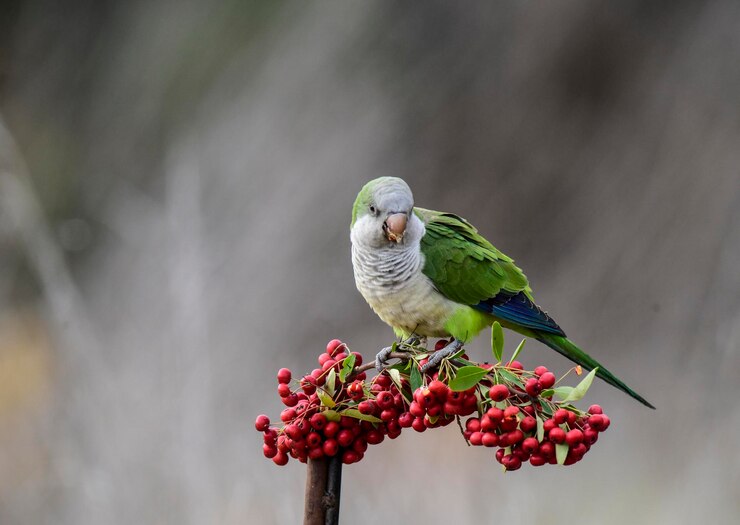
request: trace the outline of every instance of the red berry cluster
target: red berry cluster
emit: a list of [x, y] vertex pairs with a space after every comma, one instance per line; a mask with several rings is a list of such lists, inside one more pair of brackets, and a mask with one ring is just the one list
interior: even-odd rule
[[[289, 369], [278, 371], [278, 392], [286, 408], [281, 414], [282, 428], [271, 427], [268, 416], [259, 415], [254, 427], [264, 434], [263, 454], [279, 465], [285, 465], [291, 457], [302, 461], [340, 455], [344, 464], [355, 463], [363, 458], [368, 447], [399, 436], [404, 428], [413, 428], [416, 432], [447, 425], [459, 418], [476, 414], [467, 420], [463, 434], [468, 443], [475, 446], [498, 447], [495, 458], [508, 470], [517, 470], [526, 460], [535, 467], [549, 463], [570, 465], [580, 460], [611, 423], [598, 405], [592, 405], [587, 412], [581, 412], [566, 400], [557, 402], [551, 400], [557, 392], [555, 375], [542, 365], [530, 373], [517, 361], [494, 365], [469, 363], [464, 353], [460, 358], [443, 360], [438, 371], [421, 375], [418, 368], [427, 361], [426, 351], [421, 349], [410, 358], [406, 365], [387, 370], [368, 381], [364, 372], [357, 369], [363, 362], [360, 354], [352, 352], [340, 340], [332, 340], [318, 359], [320, 367], [295, 382]], [[461, 383], [455, 373], [463, 374], [462, 367], [477, 375], [472, 383]], [[436, 346], [437, 350], [448, 342], [441, 341]]]
[[[302, 462], [312, 459], [340, 455], [344, 464], [355, 463], [363, 458], [368, 446], [381, 443], [387, 435], [392, 440], [400, 435], [402, 426], [399, 417], [406, 407], [406, 403], [398, 388], [387, 373], [380, 374], [367, 384], [365, 372], [353, 373], [354, 368], [362, 364], [362, 356], [358, 353], [349, 353], [345, 344], [338, 340], [331, 340], [325, 352], [318, 357], [319, 367], [298, 381], [300, 391], [293, 391], [290, 386], [292, 377], [290, 370], [283, 368], [278, 373], [278, 392], [287, 408], [281, 413], [282, 428], [271, 427], [269, 418], [265, 415], [258, 416], [255, 425], [256, 430], [264, 432], [263, 454], [279, 465], [285, 465], [291, 457]], [[349, 375], [341, 373], [350, 358]]]

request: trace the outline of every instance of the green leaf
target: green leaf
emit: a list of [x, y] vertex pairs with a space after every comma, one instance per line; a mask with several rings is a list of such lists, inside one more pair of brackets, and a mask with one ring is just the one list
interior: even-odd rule
[[498, 373], [509, 382], [514, 383], [522, 387], [524, 386], [522, 381], [518, 376], [504, 369], [499, 369]]
[[595, 376], [595, 375], [599, 367], [595, 368], [585, 376], [577, 386], [573, 388], [571, 392], [564, 399], [563, 397], [563, 402], [573, 401], [577, 401], [583, 398], [591, 385]]
[[566, 459], [568, 452], [569, 448], [567, 444], [563, 443], [563, 444], [555, 444], [556, 452], [557, 465], [563, 465]]
[[517, 347], [514, 352], [510, 361], [510, 362], [514, 361], [522, 350], [525, 344], [526, 340], [527, 339], [523, 339]]
[[418, 366], [414, 362], [411, 368], [410, 379], [410, 383], [411, 391], [414, 392], [422, 385], [422, 379], [420, 371]]
[[343, 366], [339, 374], [339, 378], [340, 382], [344, 383], [353, 370], [356, 358], [356, 354], [351, 354], [346, 358], [345, 358], [343, 362]]
[[464, 391], [476, 385], [487, 374], [488, 370], [475, 366], [465, 366], [458, 369], [458, 370], [454, 378], [448, 384], [449, 388], [454, 391]]
[[536, 418], [537, 427], [536, 434], [538, 442], [542, 442], [544, 438], [544, 424], [542, 419], [538, 415]]
[[493, 355], [496, 362], [501, 362], [503, 354], [504, 340], [503, 332], [500, 323], [497, 321], [493, 323], [491, 337], [491, 343]]
[[554, 395], [554, 389], [550, 388], [552, 389], [546, 389], [541, 391], [540, 396], [542, 398], [546, 398], [550, 396]]
[[331, 368], [329, 372], [326, 379], [325, 388], [327, 392], [330, 396], [333, 396], [335, 392], [336, 376], [335, 368]]
[[320, 413], [324, 414], [327, 419], [327, 420], [332, 421], [339, 422], [341, 418], [340, 414], [335, 411], [336, 410], [327, 410]]
[[399, 389], [400, 391], [401, 387], [401, 376], [399, 370], [395, 369], [389, 369], [389, 374], [391, 378]]
[[323, 405], [329, 408], [332, 408], [336, 406], [336, 403], [328, 393], [322, 389], [317, 389], [316, 392], [322, 405]]
[[355, 418], [361, 420], [368, 421], [374, 423], [382, 423], [382, 420], [374, 416], [361, 413], [358, 409], [348, 408], [340, 412], [340, 416], [347, 416]]
[[552, 389], [555, 395], [561, 399], [565, 399], [566, 398], [571, 394], [574, 389], [573, 387], [567, 386], [562, 386]]

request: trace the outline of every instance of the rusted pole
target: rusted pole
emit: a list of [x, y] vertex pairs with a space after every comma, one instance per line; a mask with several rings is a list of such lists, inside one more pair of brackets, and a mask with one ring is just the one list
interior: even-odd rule
[[341, 458], [335, 457], [308, 461], [304, 509], [304, 525], [338, 525], [341, 484]]

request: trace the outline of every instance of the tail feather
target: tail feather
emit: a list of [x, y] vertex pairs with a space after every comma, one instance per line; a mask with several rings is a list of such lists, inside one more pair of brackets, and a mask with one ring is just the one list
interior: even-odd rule
[[650, 408], [655, 409], [655, 407], [645, 399], [630, 388], [623, 382], [594, 359], [565, 337], [553, 334], [539, 333], [535, 337], [540, 341], [569, 359], [574, 362], [589, 370], [598, 367], [596, 375], [608, 383]]

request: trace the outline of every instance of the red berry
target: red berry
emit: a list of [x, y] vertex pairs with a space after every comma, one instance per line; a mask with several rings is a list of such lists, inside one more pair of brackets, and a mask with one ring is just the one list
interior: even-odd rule
[[543, 456], [547, 460], [555, 456], [555, 448], [553, 443], [549, 441], [545, 441], [539, 444], [539, 454]]
[[516, 456], [512, 454], [508, 454], [502, 458], [502, 463], [507, 471], [513, 471], [519, 469], [521, 466], [521, 460]]
[[302, 437], [302, 433], [299, 427], [295, 424], [290, 424], [285, 427], [284, 431], [287, 436], [294, 440], [300, 440]]
[[403, 428], [407, 428], [411, 427], [414, 419], [414, 416], [409, 412], [403, 412], [398, 418], [399, 425]]
[[352, 431], [348, 429], [342, 429], [337, 435], [336, 439], [339, 445], [343, 447], [346, 447], [350, 445], [354, 439], [354, 435]]
[[505, 449], [501, 448], [500, 449], [496, 451], [495, 456], [496, 460], [500, 463], [502, 463], [503, 458], [505, 454]]
[[489, 391], [489, 396], [493, 401], [498, 402], [503, 401], [509, 397], [509, 391], [507, 386], [501, 384], [497, 384], [492, 387]]
[[420, 432], [424, 432], [426, 429], [426, 425], [424, 422], [424, 418], [422, 417], [415, 417], [413, 422], [412, 423], [412, 427], [415, 431]]
[[490, 432], [494, 431], [497, 427], [497, 423], [492, 420], [487, 414], [486, 414], [481, 417], [480, 421], [479, 430], [485, 432]]
[[511, 431], [507, 434], [510, 445], [513, 445], [523, 440], [524, 439], [524, 435], [522, 431], [518, 429], [516, 429]]
[[484, 435], [485, 434], [479, 431], [472, 432], [470, 436], [469, 441], [471, 445], [478, 446], [482, 445], [482, 439]]
[[344, 348], [342, 342], [338, 339], [333, 339], [327, 343], [326, 349], [326, 353], [333, 356]]
[[566, 443], [571, 447], [582, 442], [584, 438], [583, 432], [578, 429], [571, 429], [566, 434]]
[[541, 378], [542, 375], [548, 372], [548, 371], [547, 367], [543, 366], [537, 366], [534, 371], [535, 375], [536, 375]]
[[508, 364], [508, 368], [516, 370], [523, 370], [524, 368], [522, 363], [521, 362], [514, 360], [516, 361], [513, 361]]
[[499, 426], [500, 429], [505, 432], [509, 432], [517, 428], [518, 424], [518, 420], [515, 416], [511, 418], [504, 418], [504, 419]]
[[519, 414], [520, 410], [518, 406], [508, 406], [504, 411], [504, 418], [507, 419], [515, 418]]
[[286, 368], [282, 368], [278, 371], [277, 378], [279, 383], [282, 384], [286, 384], [290, 382], [292, 377], [291, 370]]
[[531, 465], [536, 467], [537, 466], [541, 466], [545, 464], [546, 463], [546, 459], [541, 455], [537, 454], [532, 454], [529, 460]]
[[528, 394], [533, 397], [537, 397], [539, 395], [543, 388], [539, 380], [535, 378], [529, 378], [525, 384], [525, 389]]
[[277, 455], [278, 451], [277, 447], [273, 445], [264, 444], [263, 447], [263, 453], [265, 457], [269, 459], [273, 458]]
[[528, 437], [523, 440], [521, 446], [524, 451], [530, 454], [538, 451], [539, 447], [539, 443], [535, 437]]
[[333, 359], [328, 359], [322, 366], [322, 372], [326, 372], [330, 369], [336, 365], [336, 361]]
[[317, 430], [321, 430], [325, 428], [327, 424], [327, 419], [325, 415], [320, 413], [317, 413], [312, 415], [310, 419], [310, 423], [313, 428]]
[[435, 344], [435, 351], [438, 351], [446, 347], [449, 343], [448, 341], [444, 339], [439, 339]]
[[323, 366], [327, 361], [332, 360], [332, 356], [330, 354], [326, 353], [321, 353], [318, 358], [318, 362], [319, 366], [323, 367]]
[[558, 425], [565, 423], [568, 421], [568, 417], [569, 411], [561, 408], [561, 409], [556, 410], [553, 416], [553, 418], [554, 422]]
[[274, 428], [269, 428], [264, 432], [263, 436], [263, 440], [265, 444], [271, 444], [269, 445], [275, 444], [278, 436], [277, 430]]
[[366, 400], [358, 403], [358, 410], [363, 414], [367, 415], [371, 415], [375, 413], [377, 409], [376, 403], [372, 400]]
[[366, 440], [362, 437], [357, 437], [352, 444], [352, 449], [359, 454], [359, 453], [363, 453], [367, 450], [368, 446], [368, 444]]
[[481, 442], [483, 446], [490, 447], [494, 447], [498, 445], [499, 441], [499, 437], [495, 433], [491, 432], [482, 433]]
[[523, 432], [527, 433], [534, 432], [537, 427], [537, 423], [534, 417], [528, 415], [520, 421], [520, 427]]
[[549, 431], [557, 426], [556, 422], [551, 418], [544, 421], [543, 426], [545, 433], [549, 432]]
[[351, 450], [347, 450], [343, 452], [342, 457], [342, 463], [345, 464], [351, 464], [356, 462], [359, 461], [360, 457], [355, 451]]
[[269, 427], [270, 423], [269, 417], [263, 414], [257, 416], [255, 423], [255, 429], [258, 431], [267, 431]]
[[603, 414], [603, 411], [601, 406], [597, 404], [594, 404], [589, 407], [588, 412], [590, 414]]
[[320, 435], [319, 434], [315, 432], [310, 432], [306, 437], [306, 443], [309, 448], [314, 448], [320, 445], [322, 441], [322, 439]]
[[324, 437], [330, 438], [334, 437], [340, 430], [340, 424], [334, 421], [329, 421], [323, 430]]
[[314, 377], [310, 375], [306, 375], [301, 379], [300, 384], [303, 391], [308, 395], [313, 394], [316, 390], [317, 381]]
[[590, 445], [594, 444], [598, 439], [598, 435], [597, 431], [589, 427], [589, 428], [584, 429], [583, 433], [584, 435], [584, 442]]
[[308, 452], [307, 457], [314, 460], [322, 458], [324, 456], [322, 447], [320, 446], [316, 446], [318, 447], [310, 448]]
[[389, 391], [385, 390], [380, 392], [376, 396], [376, 402], [378, 407], [383, 410], [393, 407], [394, 403], [394, 395]]
[[604, 431], [607, 430], [610, 425], [610, 418], [604, 414], [602, 414], [603, 420], [603, 429]]
[[566, 436], [566, 432], [562, 429], [558, 427], [554, 427], [548, 434], [549, 439], [554, 443], [559, 444], [565, 442]]
[[283, 404], [289, 407], [293, 407], [297, 405], [299, 398], [294, 392], [286, 397], [282, 397], [281, 400]]
[[428, 386], [429, 391], [433, 394], [438, 401], [443, 402], [445, 401], [449, 392], [449, 389], [446, 384], [439, 380], [435, 380], [430, 382]]
[[375, 429], [370, 431], [366, 434], [365, 438], [368, 444], [373, 445], [381, 443], [384, 439], [384, 435], [383, 435], [382, 431], [378, 430], [379, 429]]
[[553, 387], [556, 381], [556, 376], [551, 372], [546, 372], [541, 375], [539, 380], [541, 385], [543, 389], [548, 389]]
[[588, 424], [593, 430], [597, 432], [601, 432], [606, 429], [604, 417], [602, 414], [594, 414], [588, 418]]
[[387, 423], [395, 419], [397, 415], [397, 411], [393, 408], [388, 408], [390, 409], [383, 410], [380, 415], [380, 419], [385, 422]]
[[278, 451], [278, 452], [272, 459], [272, 460], [276, 465], [283, 466], [287, 464], [289, 460], [288, 456], [284, 452]]
[[316, 383], [318, 386], [322, 386], [325, 384], [326, 380], [326, 375], [321, 368], [317, 368], [312, 371], [310, 375], [316, 379]]
[[503, 420], [504, 416], [504, 411], [496, 407], [492, 407], [487, 410], [486, 415], [492, 420], [497, 423], [497, 424]]
[[333, 456], [337, 454], [339, 447], [337, 440], [330, 438], [323, 442], [322, 448], [324, 455], [329, 456]]
[[289, 385], [284, 383], [280, 383], [278, 386], [277, 391], [280, 397], [284, 398], [285, 397], [289, 396], [292, 392]]
[[476, 432], [480, 431], [481, 427], [481, 421], [477, 418], [471, 418], [466, 421], [466, 430], [470, 431], [471, 432]]
[[287, 422], [295, 418], [296, 417], [296, 413], [295, 409], [291, 408], [286, 408], [281, 412], [281, 416], [280, 417], [282, 422]]

